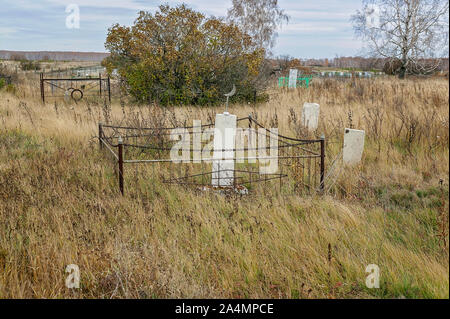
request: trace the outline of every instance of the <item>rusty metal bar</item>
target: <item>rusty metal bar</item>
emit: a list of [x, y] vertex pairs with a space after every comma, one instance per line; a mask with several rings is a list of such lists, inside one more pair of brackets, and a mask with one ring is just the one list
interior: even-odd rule
[[325, 171], [325, 136], [323, 135], [321, 136], [320, 147], [321, 151], [320, 158], [320, 191], [323, 192], [325, 187], [324, 183]]
[[[281, 159], [306, 159], [317, 158], [321, 156], [319, 155], [311, 155], [303, 156], [305, 155], [300, 155], [298, 156], [288, 156], [278, 157], [274, 156], [248, 157], [236, 158], [232, 157], [222, 158], [213, 158], [215, 157], [205, 158], [201, 160], [207, 162], [218, 160], [243, 160], [241, 161], [250, 160], [258, 160]], [[171, 162], [174, 160], [170, 159], [156, 159], [152, 160], [124, 160], [124, 163], [148, 163], [167, 162]], [[122, 141], [122, 145], [124, 145], [123, 143]]]
[[48, 81], [95, 81], [100, 79], [98, 78], [46, 78], [43, 80]]
[[111, 148], [103, 139], [100, 139], [100, 140], [106, 147], [116, 159], [117, 160], [119, 159], [118, 156]]
[[44, 80], [43, 73], [40, 73], [40, 82], [41, 98], [43, 103], [45, 103], [45, 97], [44, 84]]
[[119, 138], [118, 145], [118, 157], [119, 157], [118, 161], [119, 171], [119, 188], [122, 195], [124, 195], [124, 177], [123, 166], [124, 162], [123, 157], [123, 142], [121, 138]]
[[99, 96], [102, 97], [102, 81], [101, 74], [99, 74], [99, 79], [98, 77], [99, 81]]
[[111, 94], [110, 83], [110, 79], [109, 75], [107, 79], [108, 95], [109, 103], [111, 103]]
[[104, 149], [102, 148], [104, 147], [102, 141], [103, 134], [103, 130], [102, 123], [99, 123], [98, 125], [99, 143], [100, 149]]

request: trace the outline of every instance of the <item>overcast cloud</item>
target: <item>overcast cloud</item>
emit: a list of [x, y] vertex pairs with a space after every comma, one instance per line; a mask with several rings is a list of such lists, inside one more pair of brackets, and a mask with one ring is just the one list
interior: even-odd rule
[[[116, 0], [0, 0], [0, 50], [69, 51], [86, 51], [105, 52], [104, 43], [108, 27], [115, 23], [126, 25], [131, 25], [140, 10], [155, 11], [160, 4], [167, 3], [174, 5], [184, 2], [191, 7], [206, 14], [218, 16], [225, 16], [228, 9], [231, 5], [231, 0], [192, 0], [188, 1]], [[274, 51], [275, 55], [286, 54], [301, 58], [331, 58], [337, 55], [344, 56], [359, 54], [362, 44], [354, 38], [352, 27], [349, 21], [352, 14], [361, 7], [361, 0], [279, 0], [279, 4], [291, 17], [290, 23], [284, 26], [278, 31], [279, 37]], [[65, 24], [67, 15], [65, 9], [68, 4], [77, 4], [80, 9], [80, 29], [68, 29]]]

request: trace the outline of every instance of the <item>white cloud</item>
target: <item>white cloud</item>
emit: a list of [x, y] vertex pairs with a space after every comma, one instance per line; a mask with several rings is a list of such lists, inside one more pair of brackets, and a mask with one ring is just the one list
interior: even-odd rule
[[0, 34], [5, 35], [12, 34], [10, 33], [15, 33], [19, 31], [19, 29], [14, 27], [4, 27], [0, 26]]
[[291, 23], [281, 28], [283, 29], [278, 33], [281, 34], [287, 34], [306, 33], [310, 34], [316, 32], [333, 32], [337, 31], [337, 27], [336, 26], [321, 24], [313, 23], [315, 24], [309, 23]]
[[[103, 43], [108, 27], [115, 23], [131, 25], [140, 10], [154, 12], [160, 4], [167, 3], [172, 6], [185, 3], [190, 7], [207, 15], [226, 16], [228, 10], [231, 5], [231, 0], [220, 1], [216, 0], [0, 0], [0, 7], [6, 8], [6, 14], [1, 16], [0, 25], [0, 39], [2, 39], [2, 49], [13, 49], [18, 46], [22, 49], [26, 50], [30, 48], [43, 50], [48, 49], [57, 50], [62, 47], [71, 50], [82, 50], [86, 51], [103, 50]], [[356, 52], [360, 45], [359, 41], [354, 40], [350, 21], [350, 17], [361, 5], [361, 0], [347, 0], [343, 1], [329, 0], [279, 0], [279, 4], [291, 18], [290, 23], [280, 28], [278, 42], [274, 51], [300, 57], [332, 57], [336, 54], [349, 55]], [[80, 5], [81, 23], [81, 29], [73, 32], [69, 41], [64, 27], [65, 7], [71, 3]], [[63, 26], [59, 29], [54, 27], [59, 23]]]

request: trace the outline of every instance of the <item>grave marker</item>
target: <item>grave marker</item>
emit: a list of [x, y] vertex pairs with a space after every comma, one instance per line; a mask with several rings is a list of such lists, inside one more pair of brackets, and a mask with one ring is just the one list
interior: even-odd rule
[[298, 70], [296, 69], [290, 69], [289, 76], [289, 83], [288, 87], [291, 88], [296, 88], [298, 74]]
[[352, 129], [346, 128], [344, 136], [343, 157], [343, 163], [349, 165], [353, 165], [359, 163], [361, 160], [364, 148], [365, 131], [361, 130]]
[[320, 105], [316, 103], [304, 103], [301, 116], [301, 120], [303, 125], [304, 126], [310, 131], [315, 131], [318, 127], [319, 116], [320, 110]]
[[234, 185], [234, 154], [237, 119], [236, 115], [230, 114], [227, 111], [222, 114], [216, 114], [214, 135], [214, 139], [213, 143], [214, 147], [212, 169], [212, 178], [211, 182], [212, 186], [221, 187], [228, 187]]

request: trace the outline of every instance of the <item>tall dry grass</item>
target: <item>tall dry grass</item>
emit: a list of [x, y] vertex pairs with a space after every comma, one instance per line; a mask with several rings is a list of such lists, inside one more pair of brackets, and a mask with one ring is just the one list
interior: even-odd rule
[[[367, 132], [363, 161], [358, 167], [337, 170], [325, 196], [285, 196], [276, 192], [277, 186], [266, 184], [249, 196], [227, 197], [218, 194], [162, 184], [152, 167], [127, 167], [126, 196], [119, 196], [111, 158], [98, 150], [97, 122], [126, 123], [132, 121], [154, 121], [155, 106], [137, 106], [116, 100], [110, 107], [101, 102], [68, 104], [58, 101], [41, 105], [38, 93], [32, 82], [19, 87], [14, 95], [0, 91], [0, 297], [49, 298], [65, 297], [132, 298], [204, 297], [271, 298], [419, 298], [449, 298], [448, 211], [449, 135], [448, 82], [437, 79], [400, 81], [387, 78], [371, 81], [341, 82], [331, 80], [317, 81], [308, 89], [271, 92], [271, 101], [261, 105], [233, 105], [229, 111], [242, 117], [251, 113], [267, 126], [278, 126], [280, 133], [299, 136], [305, 134], [298, 121], [303, 102], [315, 102], [321, 104], [321, 118], [317, 135], [325, 134], [327, 141], [327, 164], [329, 169], [341, 150], [344, 127], [363, 129]], [[162, 111], [168, 121], [209, 120], [220, 108], [173, 107]], [[65, 288], [65, 266], [77, 263], [81, 272], [81, 290], [72, 290]], [[381, 289], [368, 289], [365, 285], [367, 264], [377, 264], [381, 270]]]

